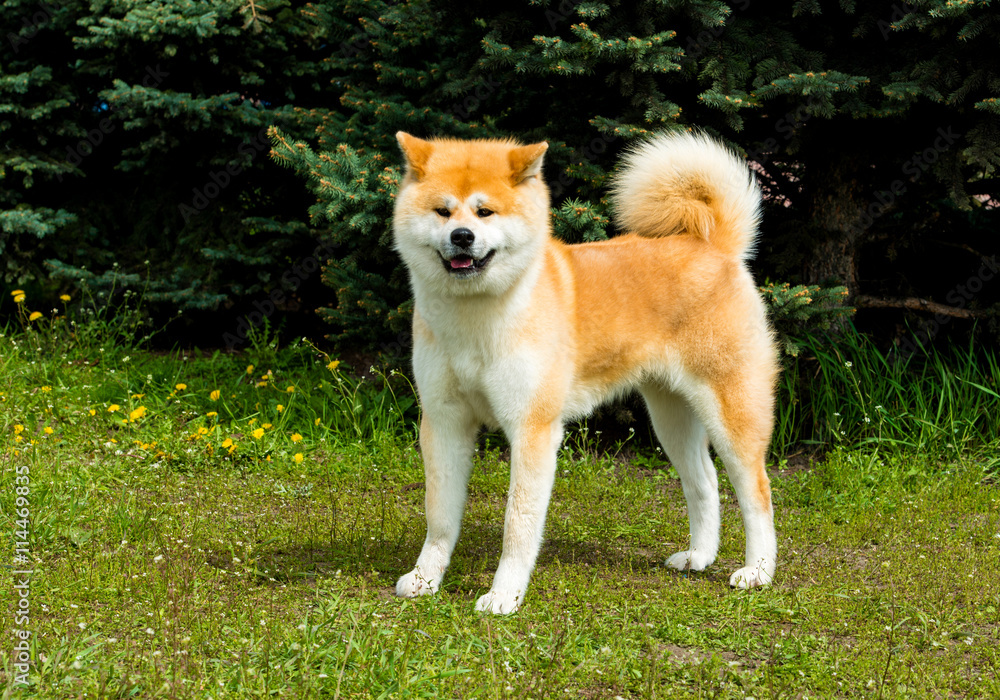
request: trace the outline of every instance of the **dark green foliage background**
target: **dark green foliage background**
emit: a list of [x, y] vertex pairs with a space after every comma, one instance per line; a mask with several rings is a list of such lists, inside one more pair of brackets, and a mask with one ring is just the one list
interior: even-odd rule
[[[828, 322], [839, 294], [801, 289], [845, 285], [847, 302], [864, 310], [881, 300], [890, 310], [869, 310], [858, 321], [900, 335], [902, 300], [929, 299], [989, 319], [1000, 294], [987, 264], [997, 255], [997, 208], [989, 206], [1000, 163], [1000, 69], [998, 14], [992, 2], [956, 5], [939, 0], [911, 3], [692, 1], [457, 3], [438, 1], [117, 1], [3, 4], [0, 55], [0, 248], [6, 285], [29, 288], [30, 295], [53, 295], [81, 282], [104, 288], [124, 276], [164, 308], [196, 309], [205, 344], [222, 344], [266, 319], [273, 323], [315, 309], [335, 342], [405, 354], [410, 310], [407, 280], [390, 245], [389, 225], [400, 160], [393, 135], [401, 128], [421, 136], [506, 136], [551, 142], [545, 174], [553, 190], [556, 235], [575, 242], [616, 234], [604, 200], [606, 181], [623, 147], [650, 131], [700, 127], [752, 158], [769, 197], [756, 271], [788, 332]], [[227, 167], [240, 169], [211, 201], [197, 199]], [[76, 164], [72, 151], [97, 132], [102, 142]], [[271, 127], [272, 159], [254, 145], [264, 127]], [[924, 331], [932, 338], [945, 325], [923, 313]], [[182, 210], [202, 201], [205, 211]], [[948, 327], [968, 330], [965, 319]]]

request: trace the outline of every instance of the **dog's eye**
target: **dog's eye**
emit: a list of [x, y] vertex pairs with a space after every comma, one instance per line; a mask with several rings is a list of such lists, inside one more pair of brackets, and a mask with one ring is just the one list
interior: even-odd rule
[[478, 217], [483, 218], [490, 216], [495, 212], [486, 208], [480, 208], [476, 212]]
[[445, 218], [450, 218], [450, 211], [446, 208], [442, 208], [435, 209], [436, 213], [441, 216]]

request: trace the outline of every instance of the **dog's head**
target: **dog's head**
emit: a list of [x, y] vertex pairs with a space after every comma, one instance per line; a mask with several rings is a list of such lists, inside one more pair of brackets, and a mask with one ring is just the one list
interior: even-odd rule
[[499, 294], [510, 288], [524, 273], [540, 253], [549, 234], [549, 194], [540, 174], [546, 142], [526, 145], [500, 140], [465, 141], [450, 139], [423, 140], [402, 132], [396, 134], [406, 162], [406, 171], [397, 196], [394, 217], [395, 246], [414, 279], [442, 293], [458, 295]]

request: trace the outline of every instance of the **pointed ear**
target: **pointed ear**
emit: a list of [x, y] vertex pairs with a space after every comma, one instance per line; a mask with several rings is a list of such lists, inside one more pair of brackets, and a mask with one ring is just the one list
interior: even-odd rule
[[541, 175], [543, 159], [544, 154], [549, 146], [546, 141], [518, 147], [511, 150], [508, 157], [512, 179], [516, 185], [529, 178]]
[[434, 145], [400, 130], [396, 135], [397, 140], [403, 153], [407, 168], [407, 173], [417, 180], [422, 179], [425, 174], [425, 168]]

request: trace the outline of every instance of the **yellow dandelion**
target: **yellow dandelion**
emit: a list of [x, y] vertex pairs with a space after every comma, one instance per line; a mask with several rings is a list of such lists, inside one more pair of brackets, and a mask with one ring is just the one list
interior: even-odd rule
[[54, 430], [50, 427], [46, 426], [43, 430], [44, 434], [50, 435], [54, 433]]
[[19, 443], [22, 442], [23, 438], [22, 436], [18, 435], [14, 438], [15, 443]]
[[59, 297], [63, 302], [67, 302], [71, 301], [71, 297], [68, 295], [64, 294]]
[[130, 397], [133, 399], [140, 399], [144, 398], [145, 394], [143, 393], [139, 393], [141, 394], [134, 394]]
[[24, 302], [26, 298], [25, 294], [23, 290], [18, 289], [11, 292], [11, 296], [12, 296], [15, 303], [20, 303]]
[[271, 423], [263, 423], [262, 426], [262, 428], [267, 429], [271, 429], [269, 428], [273, 427]]
[[314, 426], [319, 426], [321, 422], [321, 418], [316, 418], [314, 421]]
[[33, 312], [29, 315], [29, 321], [33, 321], [37, 320], [43, 316], [44, 315], [40, 312], [37, 311]]
[[50, 392], [52, 391], [52, 387], [50, 386], [42, 386], [41, 389], [42, 392]]
[[222, 442], [221, 446], [224, 448], [228, 448], [232, 446], [234, 444], [232, 439], [228, 438]]
[[295, 387], [292, 385], [291, 385], [286, 388], [286, 392], [289, 393], [294, 393], [295, 391]]
[[248, 422], [249, 425], [253, 425], [258, 420], [255, 418], [251, 418]]
[[90, 409], [88, 412], [90, 416], [95, 416], [97, 412], [95, 409]]
[[112, 404], [108, 407], [107, 411], [112, 413], [117, 412], [121, 407], [117, 404]]
[[199, 427], [197, 430], [197, 434], [200, 435], [204, 435], [208, 433], [209, 432], [207, 428], [203, 427]]
[[213, 390], [210, 394], [210, 398], [213, 402], [214, 401], [218, 400], [221, 396], [221, 394], [220, 390]]
[[139, 406], [134, 410], [130, 412], [129, 416], [129, 420], [133, 422], [141, 418], [146, 414], [147, 410], [144, 406]]
[[252, 365], [248, 365], [246, 369], [246, 373], [247, 375], [251, 375], [252, 374], [254, 369], [254, 365], [250, 364]]
[[252, 436], [256, 439], [260, 439], [264, 434], [264, 432], [265, 432], [263, 428], [257, 428], [252, 432]]
[[255, 384], [255, 388], [260, 388], [266, 386], [268, 382], [264, 381], [260, 381]]
[[328, 362], [327, 369], [331, 371], [332, 371], [336, 370], [340, 363], [340, 361], [338, 360], [334, 360], [329, 363]]
[[295, 443], [299, 442], [303, 439], [302, 435], [298, 433], [294, 433], [291, 437], [292, 442]]
[[25, 430], [24, 426], [20, 424], [17, 424], [13, 426], [13, 427], [15, 435], [17, 435], [21, 433]]
[[205, 415], [208, 417], [215, 417], [219, 414], [217, 412], [213, 411], [211, 412], [209, 412]]
[[187, 385], [183, 383], [179, 383], [175, 385], [175, 390], [178, 391], [182, 391], [187, 389]]
[[283, 412], [284, 408], [284, 406], [280, 404], [279, 403], [276, 407], [276, 411], [280, 413]]
[[295, 463], [297, 464], [301, 463], [304, 459], [304, 455], [301, 453], [296, 453], [293, 458]]

